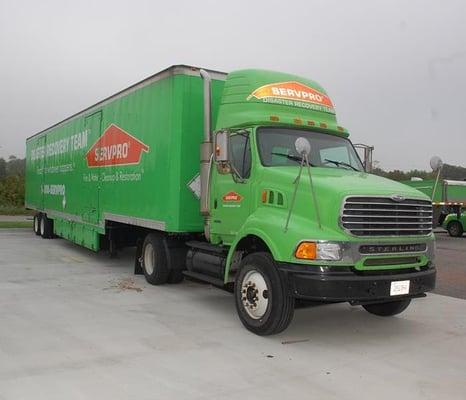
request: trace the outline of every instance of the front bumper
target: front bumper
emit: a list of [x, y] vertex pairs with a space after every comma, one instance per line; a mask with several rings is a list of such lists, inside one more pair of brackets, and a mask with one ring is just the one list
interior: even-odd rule
[[[405, 272], [387, 270], [382, 272], [361, 274], [350, 270], [342, 271], [335, 270], [322, 272], [317, 268], [303, 270], [303, 265], [280, 263], [279, 268], [289, 285], [290, 290], [295, 298], [316, 301], [336, 302], [347, 301], [353, 303], [377, 302], [383, 300], [394, 300], [401, 298], [418, 297], [424, 293], [435, 289], [436, 270], [433, 266], [419, 271]], [[390, 290], [391, 282], [410, 280], [410, 289], [408, 295], [398, 296], [390, 296]]]

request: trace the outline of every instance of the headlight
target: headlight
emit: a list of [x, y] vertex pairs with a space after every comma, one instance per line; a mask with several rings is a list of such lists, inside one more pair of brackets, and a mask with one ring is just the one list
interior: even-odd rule
[[341, 248], [339, 244], [337, 243], [327, 242], [317, 243], [317, 259], [328, 260], [340, 260], [341, 258]]
[[295, 252], [295, 257], [299, 259], [312, 260], [328, 260], [335, 261], [341, 259], [341, 248], [340, 244], [333, 242], [314, 242], [304, 241], [299, 244]]

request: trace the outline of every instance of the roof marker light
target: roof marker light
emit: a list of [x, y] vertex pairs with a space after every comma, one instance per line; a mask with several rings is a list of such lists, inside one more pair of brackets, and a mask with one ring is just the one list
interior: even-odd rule
[[275, 122], [279, 121], [279, 117], [277, 116], [272, 116], [274, 115], [270, 116], [270, 120]]
[[322, 122], [320, 124], [321, 129], [322, 128], [327, 128], [327, 124]]
[[295, 118], [294, 121], [294, 123], [298, 125], [302, 125], [303, 124], [303, 120], [299, 119], [300, 118]]

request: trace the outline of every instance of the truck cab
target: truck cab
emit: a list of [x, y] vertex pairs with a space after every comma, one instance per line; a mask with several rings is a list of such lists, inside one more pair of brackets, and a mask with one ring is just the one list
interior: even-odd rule
[[332, 102], [322, 87], [312, 81], [292, 75], [259, 70], [245, 70], [229, 74], [225, 84], [214, 131], [207, 184], [206, 237], [211, 245], [223, 249], [218, 258], [226, 257], [226, 262], [218, 261], [224, 284], [234, 284], [237, 311], [243, 324], [251, 331], [264, 335], [278, 332], [286, 328], [292, 318], [295, 300], [318, 302], [345, 302], [362, 306], [371, 313], [382, 316], [394, 315], [404, 310], [414, 297], [421, 297], [435, 286], [434, 239], [432, 232], [432, 206], [429, 198], [416, 190], [396, 182], [367, 173], [350, 140], [346, 129], [338, 125]]

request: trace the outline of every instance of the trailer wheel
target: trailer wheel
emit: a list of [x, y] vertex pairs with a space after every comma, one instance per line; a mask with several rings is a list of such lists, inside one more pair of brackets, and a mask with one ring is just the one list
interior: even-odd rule
[[150, 233], [145, 238], [142, 249], [142, 260], [141, 265], [147, 282], [154, 285], [158, 285], [165, 284], [167, 281], [169, 276], [169, 272], [165, 247], [161, 235], [154, 233]]
[[45, 239], [51, 239], [53, 236], [53, 220], [49, 219], [46, 215], [47, 214], [42, 214], [40, 218], [40, 224], [39, 222], [40, 231], [40, 235]]
[[286, 329], [292, 320], [294, 312], [294, 299], [281, 276], [273, 258], [267, 253], [261, 252], [251, 254], [245, 257], [242, 261], [239, 267], [235, 282], [235, 301], [238, 314], [241, 321], [246, 328], [257, 335], [269, 335], [278, 333]]
[[370, 313], [375, 315], [382, 316], [393, 316], [399, 314], [405, 310], [409, 305], [412, 299], [405, 299], [403, 300], [395, 301], [383, 303], [373, 304], [369, 304], [363, 305], [363, 308]]
[[40, 213], [36, 213], [33, 218], [33, 230], [36, 235], [39, 236], [41, 235], [40, 227], [40, 223], [41, 215]]
[[464, 229], [463, 228], [462, 224], [458, 221], [450, 221], [447, 226], [447, 230], [450, 236], [455, 237], [461, 237], [463, 234]]

